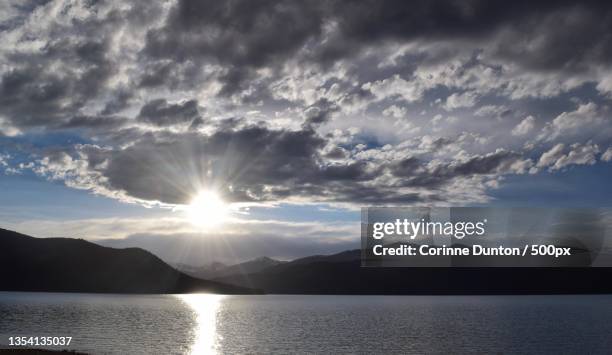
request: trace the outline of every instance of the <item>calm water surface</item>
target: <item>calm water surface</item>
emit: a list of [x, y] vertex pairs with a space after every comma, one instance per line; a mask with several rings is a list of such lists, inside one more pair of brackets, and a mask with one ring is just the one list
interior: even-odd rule
[[0, 348], [6, 347], [9, 336], [73, 336], [69, 349], [97, 354], [114, 353], [170, 354], [175, 353], [330, 353], [552, 353], [610, 353], [612, 349], [612, 296], [296, 296], [274, 295], [252, 296], [186, 295], [112, 295], [0, 292]]

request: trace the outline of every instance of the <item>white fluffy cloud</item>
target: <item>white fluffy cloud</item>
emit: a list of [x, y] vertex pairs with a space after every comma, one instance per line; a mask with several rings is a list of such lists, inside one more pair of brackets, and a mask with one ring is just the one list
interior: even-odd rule
[[529, 116], [525, 118], [512, 130], [512, 134], [516, 136], [520, 136], [525, 135], [531, 131], [534, 128], [535, 124], [535, 120], [533, 116]]
[[478, 96], [475, 92], [468, 92], [462, 93], [454, 93], [449, 96], [446, 100], [445, 104], [443, 106], [445, 110], [450, 111], [460, 108], [471, 107], [475, 105], [477, 100]]
[[372, 82], [368, 82], [362, 85], [363, 89], [371, 91], [378, 99], [397, 98], [401, 98], [408, 102], [420, 101], [426, 88], [423, 84], [418, 81], [408, 81], [396, 74], [392, 77]]
[[537, 164], [537, 167], [546, 167], [554, 164], [563, 155], [563, 151], [566, 145], [559, 143], [547, 151], [542, 154]]
[[610, 127], [610, 113], [607, 108], [603, 108], [592, 102], [580, 104], [574, 111], [567, 111], [560, 114], [546, 124], [537, 138], [545, 141], [553, 141], [557, 139], [564, 139], [580, 137], [591, 139], [599, 137], [609, 138], [612, 131]]
[[571, 165], [591, 165], [596, 163], [597, 154], [600, 152], [599, 147], [595, 144], [586, 144], [582, 145], [578, 143], [570, 145], [567, 150], [565, 145], [560, 143], [556, 145], [549, 150], [542, 154], [537, 164], [538, 169], [547, 167], [551, 171], [559, 170]]
[[391, 116], [397, 118], [401, 118], [405, 116], [407, 111], [404, 107], [399, 107], [395, 105], [393, 105], [389, 107], [382, 111], [383, 116]]
[[601, 160], [605, 162], [609, 162], [612, 161], [612, 147], [610, 147], [602, 154], [601, 159]]

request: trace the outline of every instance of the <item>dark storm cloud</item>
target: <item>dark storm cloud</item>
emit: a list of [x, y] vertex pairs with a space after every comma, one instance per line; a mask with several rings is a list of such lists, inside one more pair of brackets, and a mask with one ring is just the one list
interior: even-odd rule
[[100, 113], [102, 115], [111, 115], [121, 111], [129, 107], [130, 105], [130, 101], [134, 98], [134, 94], [132, 91], [125, 89], [119, 89], [114, 93], [112, 98], [106, 103], [103, 109]]
[[[256, 69], [269, 68], [274, 76], [288, 60], [326, 65], [338, 59], [349, 59], [365, 49], [379, 44], [418, 41], [464, 44], [478, 51], [484, 48], [503, 60], [537, 71], [587, 71], [594, 65], [604, 65], [612, 60], [612, 37], [608, 34], [612, 23], [612, 7], [608, 2], [590, 1], [577, 3], [568, 1], [514, 2], [466, 1], [351, 1], [336, 0], [313, 2], [235, 0], [222, 2], [213, 1], [178, 0], [160, 26], [149, 26], [162, 11], [155, 4], [135, 4], [128, 10], [111, 10], [104, 16], [86, 22], [74, 17], [70, 25], [58, 24], [51, 27], [42, 49], [34, 53], [8, 49], [5, 56], [12, 66], [2, 74], [0, 111], [17, 127], [51, 126], [58, 121], [65, 121], [96, 99], [100, 100], [110, 78], [117, 74], [118, 58], [112, 58], [110, 42], [116, 28], [124, 26], [147, 28], [144, 47], [138, 54], [137, 60], [143, 71], [130, 79], [131, 90], [157, 88], [195, 88], [201, 82], [214, 77], [223, 83], [219, 95], [239, 93], [252, 88], [258, 76]], [[126, 107], [130, 94], [115, 95], [111, 91], [110, 98], [101, 111], [103, 115], [115, 114]], [[208, 63], [219, 65], [221, 69], [216, 73], [204, 75], [200, 68]], [[93, 3], [83, 6], [95, 14], [103, 5]], [[267, 90], [265, 83], [256, 90], [260, 96]], [[256, 102], [252, 92], [243, 98]], [[313, 123], [326, 117], [313, 115]], [[25, 5], [23, 11], [33, 11]], [[52, 66], [61, 62], [61, 68]]]
[[392, 38], [410, 39], [415, 37], [440, 38], [483, 37], [489, 36], [499, 27], [518, 25], [530, 19], [540, 18], [557, 11], [565, 11], [584, 8], [592, 10], [593, 15], [598, 16], [604, 11], [609, 11], [609, 5], [604, 1], [583, 1], [578, 5], [573, 1], [533, 1], [495, 2], [480, 0], [457, 1], [453, 0], [431, 2], [426, 0], [403, 1], [399, 0], [383, 1], [370, 0], [362, 1], [348, 1], [332, 1], [331, 9], [338, 14], [341, 30], [347, 37], [360, 39], [364, 41]]
[[[323, 142], [313, 131], [274, 131], [261, 127], [253, 126], [238, 130], [218, 131], [208, 137], [195, 133], [146, 138], [123, 150], [109, 151], [89, 152], [88, 157], [94, 153], [101, 154], [108, 160], [101, 172], [108, 180], [109, 186], [113, 189], [126, 191], [130, 196], [145, 200], [156, 200], [168, 203], [187, 203], [201, 188], [218, 186], [230, 200], [246, 201], [251, 200], [267, 200], [273, 198], [276, 186], [291, 185], [307, 180], [312, 174], [325, 174], [315, 166], [317, 150], [322, 146]], [[270, 190], [264, 189], [264, 185], [270, 186]]]
[[[165, 26], [150, 31], [147, 36], [146, 54], [154, 58], [171, 59], [177, 62], [214, 60], [228, 69], [220, 78], [225, 84], [221, 94], [230, 94], [244, 89], [244, 82], [253, 76], [252, 69], [277, 66], [295, 57], [325, 65], [335, 60], [350, 57], [371, 45], [389, 42], [398, 43], [415, 40], [435, 42], [455, 41], [491, 47], [496, 55], [534, 70], [582, 70], [593, 64], [603, 64], [612, 60], [612, 44], [609, 29], [612, 24], [612, 6], [602, 1], [573, 2], [569, 1], [529, 1], [495, 2], [482, 0], [470, 1], [329, 1], [313, 2], [261, 1], [255, 2], [244, 0], [221, 2], [212, 1], [180, 0], [170, 13]], [[335, 28], [329, 33], [325, 32], [327, 25]]]
[[[57, 40], [48, 43], [34, 55], [17, 50], [4, 53], [13, 66], [2, 74], [0, 86], [0, 112], [16, 126], [26, 128], [31, 127], [54, 128], [58, 126], [70, 126], [72, 121], [85, 122], [78, 112], [99, 95], [116, 69], [112, 61], [108, 58], [109, 42], [95, 37], [87, 38], [76, 34], [74, 38]], [[100, 126], [99, 119], [92, 119], [92, 126]]]
[[81, 115], [71, 117], [65, 122], [57, 126], [57, 128], [84, 128], [94, 130], [112, 130], [122, 126], [128, 121], [126, 118], [118, 116], [106, 115], [93, 116]]
[[[50, 73], [44, 73], [38, 65], [11, 70], [2, 77], [2, 84], [0, 88], [0, 110], [5, 116], [9, 117], [14, 124], [19, 127], [52, 126], [58, 121], [64, 121], [80, 108], [80, 93], [73, 82], [68, 82], [57, 76]], [[71, 100], [68, 106], [61, 102], [66, 99]]]
[[165, 126], [191, 122], [199, 116], [198, 100], [189, 100], [184, 102], [174, 103], [170, 103], [163, 99], [157, 99], [147, 102], [141, 109], [138, 118], [141, 121], [150, 123], [157, 126]]
[[[501, 40], [496, 48], [498, 55], [531, 68], [546, 71], [581, 67], [593, 63], [607, 63], [612, 59], [611, 40], [609, 29], [612, 24], [612, 7], [607, 1], [537, 1], [490, 2], [485, 0], [467, 1], [373, 1], [332, 1], [341, 34], [337, 40], [356, 46], [375, 41], [393, 40], [398, 41], [414, 40], [445, 41], [476, 41]], [[329, 47], [337, 47], [336, 42]]]
[[412, 175], [416, 172], [423, 171], [424, 168], [422, 162], [418, 158], [414, 157], [408, 157], [399, 161], [392, 165], [392, 171], [395, 175], [400, 176], [408, 176]]
[[[608, 65], [612, 59], [612, 37], [609, 30], [612, 25], [612, 7], [609, 2], [580, 2], [575, 4], [570, 3], [555, 9], [540, 17], [532, 16], [522, 23], [521, 28], [509, 31], [499, 36], [495, 50], [496, 54], [507, 61], [520, 64], [528, 69], [546, 72], [560, 70], [568, 72], [588, 72], [593, 65]], [[524, 42], [526, 37], [530, 39], [524, 45], [509, 45], [507, 44]]]
[[305, 122], [306, 125], [318, 125], [327, 122], [330, 118], [331, 115], [339, 110], [337, 106], [325, 99], [321, 99], [316, 103], [307, 108], [304, 112], [304, 115], [306, 119]]
[[[122, 59], [116, 51], [117, 47], [113, 42], [121, 29], [128, 25], [135, 30], [159, 14], [160, 6], [135, 0], [130, 8], [114, 9], [104, 2], [79, 2], [64, 4], [60, 2], [38, 1], [12, 7], [17, 11], [16, 21], [10, 21], [1, 30], [6, 39], [2, 51], [3, 67], [0, 73], [0, 113], [16, 127], [27, 129], [41, 129], [70, 128], [75, 125], [85, 127], [91, 122], [91, 128], [107, 130], [116, 119], [112, 115], [127, 107], [134, 94], [129, 86], [115, 87], [111, 81], [119, 73]], [[100, 117], [93, 117], [90, 108], [103, 101], [108, 97], [112, 97], [100, 111]], [[101, 124], [100, 120], [109, 120], [108, 124]]]
[[473, 156], [465, 160], [430, 166], [426, 164], [416, 157], [409, 157], [390, 164], [391, 171], [396, 176], [401, 178], [399, 184], [402, 186], [436, 188], [452, 181], [458, 178], [482, 175], [490, 175], [495, 176], [499, 174], [518, 173], [524, 173], [532, 165], [530, 160], [524, 158], [520, 153], [502, 150], [499, 150], [490, 154]]
[[177, 90], [182, 89], [197, 89], [204, 82], [210, 79], [202, 73], [201, 61], [194, 61], [178, 62], [169, 59], [165, 60], [161, 60], [144, 55], [139, 58], [142, 63], [143, 72], [139, 77], [137, 76], [135, 82], [136, 86], [135, 90], [139, 89], [144, 91], [148, 90], [163, 89]]
[[515, 152], [500, 150], [497, 151], [483, 156], [476, 156], [458, 164], [452, 166], [448, 173], [467, 176], [474, 175], [489, 174], [503, 172], [512, 168], [512, 164], [522, 161], [522, 156]]
[[209, 1], [179, 1], [170, 14], [164, 27], [150, 31], [147, 36], [146, 53], [153, 57], [170, 58], [179, 61], [209, 57], [218, 59], [221, 63], [228, 63], [238, 70], [244, 67], [260, 67], [289, 55], [300, 48], [309, 38], [320, 33], [323, 19], [319, 4], [302, 2], [265, 0], [256, 2], [246, 1], [231, 1], [227, 2]]

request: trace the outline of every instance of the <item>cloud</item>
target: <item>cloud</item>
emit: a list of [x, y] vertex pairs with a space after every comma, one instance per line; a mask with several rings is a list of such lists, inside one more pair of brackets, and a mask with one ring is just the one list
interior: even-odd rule
[[395, 75], [389, 78], [373, 82], [369, 82], [362, 85], [362, 88], [371, 92], [379, 99], [383, 99], [395, 97], [400, 98], [408, 102], [414, 102], [421, 99], [425, 89], [420, 83], [415, 81], [411, 82], [404, 79], [398, 75]]
[[456, 164], [451, 165], [451, 171], [455, 174], [463, 175], [486, 174], [501, 174], [512, 173], [523, 174], [531, 165], [531, 161], [522, 157], [521, 154], [515, 152], [499, 149], [492, 153], [489, 153], [483, 156], [473, 156], [466, 160]]
[[385, 116], [391, 116], [397, 118], [401, 118], [405, 116], [407, 111], [404, 107], [399, 107], [395, 105], [392, 105], [381, 112]]
[[603, 161], [608, 162], [612, 161], [612, 148], [609, 148], [602, 154], [601, 159]]
[[[249, 204], [274, 203], [281, 201], [299, 203], [315, 201], [348, 205], [361, 204], [393, 204], [446, 201], [478, 201], [488, 199], [483, 194], [489, 180], [508, 174], [522, 174], [533, 164], [520, 153], [501, 149], [482, 155], [468, 155], [432, 160], [427, 156], [433, 152], [461, 152], [460, 146], [474, 139], [463, 135], [454, 140], [439, 138], [419, 142], [411, 154], [404, 144], [361, 150], [350, 151], [334, 144], [333, 139], [319, 135], [309, 125], [297, 130], [272, 129], [264, 125], [248, 125], [238, 128], [228, 127], [207, 135], [191, 131], [180, 133], [152, 133], [124, 147], [105, 147], [89, 144], [76, 145], [73, 151], [50, 151], [31, 168], [34, 172], [49, 179], [63, 181], [69, 186], [125, 201], [149, 205], [173, 206], [187, 203], [202, 189], [215, 189], [228, 201]], [[474, 191], [464, 189], [467, 183]]]
[[570, 145], [567, 153], [565, 153], [565, 144], [558, 144], [543, 154], [538, 162], [537, 167], [541, 168], [544, 167], [549, 167], [550, 171], [560, 170], [570, 165], [591, 165], [595, 164], [597, 155], [600, 151], [598, 146], [595, 144], [586, 144], [582, 145], [578, 143]]
[[501, 117], [506, 116], [512, 113], [510, 109], [503, 105], [499, 106], [493, 105], [483, 105], [477, 109], [474, 113], [475, 116], [488, 117], [486, 116], [493, 117]]
[[579, 104], [575, 110], [563, 112], [557, 116], [544, 127], [538, 137], [538, 139], [549, 141], [559, 138], [571, 138], [602, 139], [600, 138], [607, 139], [612, 131], [610, 128], [610, 114], [605, 107], [600, 107], [592, 101], [584, 104]]
[[5, 136], [12, 137], [21, 134], [21, 131], [17, 128], [15, 127], [10, 123], [4, 121], [6, 120], [0, 119], [0, 137]]
[[321, 99], [314, 104], [310, 106], [305, 110], [304, 109], [305, 123], [307, 125], [318, 125], [326, 122], [330, 120], [333, 113], [337, 112], [340, 108], [325, 99]]
[[558, 170], [563, 168], [569, 165], [593, 165], [596, 161], [596, 155], [599, 153], [599, 149], [597, 145], [581, 145], [577, 143], [570, 146], [570, 150], [568, 154], [560, 157], [551, 168], [553, 170]]
[[[371, 168], [366, 162], [350, 162], [342, 164], [321, 164], [321, 150], [326, 142], [309, 128], [299, 131], [271, 130], [263, 126], [250, 126], [237, 130], [222, 130], [208, 136], [197, 133], [169, 134], [145, 138], [123, 149], [111, 149], [93, 145], [80, 145], [72, 155], [65, 152], [56, 153], [39, 160], [35, 172], [55, 180], [64, 180], [67, 184], [130, 201], [150, 201], [165, 204], [185, 204], [202, 189], [211, 188], [219, 190], [229, 201], [242, 202], [259, 202], [274, 201], [295, 196], [320, 196], [330, 192], [320, 189], [321, 186], [349, 194], [348, 186], [357, 189], [361, 181], [371, 178]], [[341, 181], [346, 186], [340, 189]]]
[[10, 155], [6, 154], [0, 154], [0, 168], [4, 168], [8, 167], [8, 162], [6, 162], [10, 159]]
[[478, 95], [473, 92], [466, 92], [461, 94], [455, 93], [451, 94], [446, 100], [445, 104], [443, 106], [445, 110], [450, 111], [454, 110], [458, 108], [471, 107], [475, 105]]
[[565, 144], [559, 143], [547, 151], [542, 154], [537, 164], [537, 167], [546, 167], [552, 165], [558, 161], [563, 155], [563, 150], [564, 152]]
[[199, 118], [199, 110], [197, 100], [191, 100], [175, 103], [170, 103], [163, 99], [157, 99], [148, 102], [142, 107], [138, 116], [139, 120], [150, 123], [157, 126], [166, 126], [184, 123], [189, 123], [198, 118]]
[[535, 120], [533, 116], [529, 116], [525, 118], [512, 130], [512, 134], [516, 136], [526, 135], [528, 133], [534, 128], [535, 124]]
[[[609, 108], [612, 6], [602, 2], [519, 2], [492, 5], [487, 1], [455, 2], [347, 1], [339, 0], [311, 3], [284, 1], [236, 1], [224, 2], [177, 0], [162, 4], [151, 2], [70, 2], [60, 0], [9, 7], [0, 18], [5, 43], [0, 52], [0, 143], [20, 154], [15, 161], [31, 167], [40, 176], [127, 202], [170, 205], [184, 203], [196, 190], [210, 186], [220, 189], [230, 201], [249, 203], [341, 203], [345, 204], [466, 202], [487, 201], [489, 189], [499, 186], [502, 176], [546, 168], [551, 173], [576, 164], [591, 164], [596, 146], [609, 147], [611, 132]], [[32, 136], [42, 138], [32, 145]]]
[[229, 3], [220, 3], [213, 1], [202, 1], [180, 0], [171, 10], [163, 27], [149, 30], [146, 37], [145, 53], [153, 58], [168, 59], [178, 62], [193, 61], [197, 63], [207, 59], [222, 64], [228, 69], [218, 77], [223, 83], [222, 94], [232, 94], [239, 90], [244, 89], [245, 81], [252, 78], [255, 69], [279, 62], [300, 50], [308, 39], [318, 37], [322, 30], [323, 17], [318, 4], [297, 3], [285, 1], [273, 2], [267, 1], [255, 4], [248, 1], [237, 1]]

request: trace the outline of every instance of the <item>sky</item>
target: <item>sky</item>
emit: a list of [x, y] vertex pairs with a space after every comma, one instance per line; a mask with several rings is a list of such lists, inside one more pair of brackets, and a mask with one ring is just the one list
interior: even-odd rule
[[[174, 1], [3, 1], [0, 11], [0, 226], [39, 237], [78, 237], [115, 247], [140, 246], [169, 261], [198, 265], [214, 261], [235, 262], [265, 255], [282, 259], [335, 252], [359, 247], [359, 208], [369, 206], [525, 206], [610, 207], [612, 172], [612, 4], [604, 1], [524, 1], [502, 2], [480, 1], [204, 1], [182, 0]], [[215, 194], [224, 205], [208, 205], [208, 211], [227, 210], [222, 223], [203, 226], [193, 222], [193, 200], [204, 192]]]

